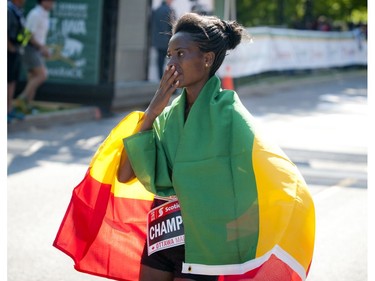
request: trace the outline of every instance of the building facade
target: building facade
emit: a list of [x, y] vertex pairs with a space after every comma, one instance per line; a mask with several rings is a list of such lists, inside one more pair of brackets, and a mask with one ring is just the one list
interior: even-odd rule
[[[160, 4], [162, 0], [60, 0], [55, 2], [55, 6], [50, 15], [50, 29], [47, 40], [52, 56], [47, 62], [49, 78], [38, 90], [36, 100], [64, 102], [98, 106], [104, 111], [126, 107], [141, 106], [149, 102], [158, 86], [158, 80], [155, 75], [154, 54], [150, 42], [150, 20], [152, 9]], [[172, 6], [176, 11], [177, 17], [197, 7], [206, 13], [215, 14], [215, 1], [217, 6], [224, 7], [224, 1], [204, 0], [174, 0]], [[36, 0], [26, 1], [25, 14], [36, 4]], [[21, 91], [25, 83], [26, 77], [23, 73], [23, 78], [18, 87], [17, 92]]]

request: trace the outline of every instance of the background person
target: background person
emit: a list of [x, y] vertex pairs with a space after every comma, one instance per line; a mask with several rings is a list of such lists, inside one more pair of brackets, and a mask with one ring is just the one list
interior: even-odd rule
[[50, 12], [54, 5], [54, 0], [38, 0], [37, 4], [28, 14], [26, 20], [26, 28], [31, 32], [32, 36], [29, 43], [25, 48], [25, 51], [22, 60], [27, 71], [27, 84], [17, 100], [17, 106], [25, 113], [31, 113], [35, 110], [30, 103], [35, 99], [36, 92], [42, 83], [46, 81], [48, 74], [44, 58], [49, 58], [50, 53], [46, 45], [46, 41], [49, 28], [49, 22]]
[[152, 32], [151, 31], [152, 39], [152, 46], [156, 49], [157, 53], [156, 59], [157, 65], [158, 76], [161, 80], [163, 74], [164, 68], [165, 60], [167, 53], [168, 43], [171, 37], [171, 26], [176, 17], [175, 12], [172, 8], [171, 5], [173, 1], [171, 0], [164, 0], [158, 8], [152, 12], [151, 26]]
[[23, 114], [17, 112], [13, 107], [13, 101], [16, 85], [19, 79], [21, 67], [21, 54], [23, 46], [23, 42], [26, 42], [24, 24], [25, 26], [25, 20], [22, 8], [24, 7], [25, 0], [14, 0], [8, 1], [7, 20], [7, 115], [8, 123], [12, 121], [15, 118], [21, 120], [25, 117]]

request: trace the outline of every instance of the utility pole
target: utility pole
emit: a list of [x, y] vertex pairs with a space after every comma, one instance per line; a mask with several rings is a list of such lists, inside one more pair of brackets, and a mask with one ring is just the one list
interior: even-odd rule
[[215, 14], [221, 18], [223, 19], [230, 20], [236, 20], [236, 0], [215, 0], [214, 2], [214, 6]]
[[229, 1], [224, 1], [224, 19], [229, 20], [236, 20], [236, 0], [227, 0]]
[[284, 25], [284, 0], [277, 0], [277, 24], [280, 26]]
[[313, 0], [305, 0], [305, 5], [304, 10], [305, 14], [304, 15], [304, 24], [306, 29], [311, 29], [313, 21]]

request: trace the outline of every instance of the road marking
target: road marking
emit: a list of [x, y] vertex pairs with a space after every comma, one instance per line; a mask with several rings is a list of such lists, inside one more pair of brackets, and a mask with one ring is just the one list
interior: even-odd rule
[[30, 156], [36, 152], [41, 148], [43, 147], [44, 143], [43, 141], [37, 141], [29, 147], [26, 151], [21, 154], [22, 156], [26, 157]]
[[318, 200], [322, 200], [327, 198], [331, 196], [333, 194], [337, 192], [342, 188], [351, 186], [359, 180], [351, 178], [350, 178], [346, 178], [341, 180], [336, 184], [331, 186], [327, 186], [326, 188], [322, 188], [321, 191], [318, 192], [313, 195], [314, 201]]

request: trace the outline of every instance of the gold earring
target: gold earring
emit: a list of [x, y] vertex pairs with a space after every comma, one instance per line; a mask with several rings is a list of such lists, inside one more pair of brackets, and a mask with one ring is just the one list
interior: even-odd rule
[[207, 62], [205, 65], [207, 69], [208, 65], [209, 66]]

